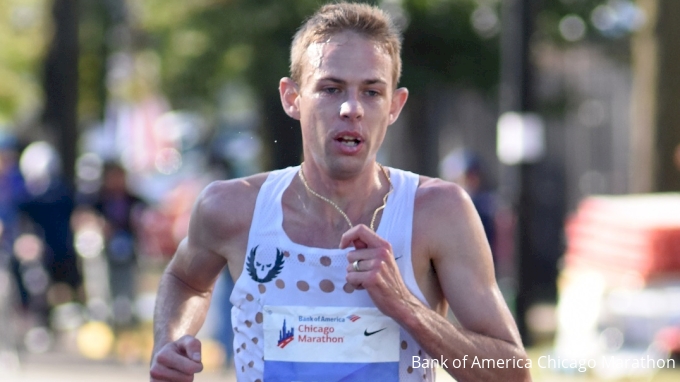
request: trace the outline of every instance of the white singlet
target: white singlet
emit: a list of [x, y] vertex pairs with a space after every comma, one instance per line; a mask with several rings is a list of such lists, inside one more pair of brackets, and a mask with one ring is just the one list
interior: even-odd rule
[[[351, 249], [329, 249], [308, 247], [292, 242], [283, 229], [282, 195], [299, 170], [298, 166], [271, 172], [259, 191], [250, 230], [244, 267], [231, 294], [236, 376], [239, 382], [400, 381], [433, 381], [435, 370], [428, 368], [414, 368], [414, 356], [423, 361], [430, 358], [411, 336], [378, 310], [365, 290], [356, 290], [346, 283], [347, 254]], [[395, 191], [389, 196], [377, 230], [378, 235], [390, 242], [402, 277], [407, 287], [420, 301], [429, 306], [415, 280], [411, 257], [411, 243], [415, 194], [419, 180], [418, 175], [406, 171], [388, 168]]]

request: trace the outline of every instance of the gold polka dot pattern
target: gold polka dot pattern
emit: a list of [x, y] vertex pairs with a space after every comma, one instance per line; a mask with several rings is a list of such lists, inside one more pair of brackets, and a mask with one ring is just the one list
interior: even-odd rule
[[343, 287], [343, 289], [346, 293], [350, 293], [354, 292], [355, 288], [350, 284], [349, 283], [345, 283]]
[[309, 289], [310, 288], [308, 283], [304, 281], [298, 281], [297, 284], [297, 286], [300, 291], [307, 292]]
[[319, 286], [319, 287], [323, 292], [330, 293], [334, 291], [335, 287], [334, 283], [330, 280], [326, 279], [320, 281]]

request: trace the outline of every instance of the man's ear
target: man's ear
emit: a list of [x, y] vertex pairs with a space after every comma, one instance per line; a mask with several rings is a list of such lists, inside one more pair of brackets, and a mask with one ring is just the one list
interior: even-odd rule
[[389, 117], [389, 125], [393, 124], [398, 118], [408, 98], [409, 93], [407, 88], [399, 88], [394, 91], [392, 99], [390, 106]]
[[299, 87], [292, 78], [285, 77], [280, 80], [279, 89], [282, 106], [285, 112], [292, 118], [299, 120], [300, 118], [300, 113], [298, 104], [299, 96]]

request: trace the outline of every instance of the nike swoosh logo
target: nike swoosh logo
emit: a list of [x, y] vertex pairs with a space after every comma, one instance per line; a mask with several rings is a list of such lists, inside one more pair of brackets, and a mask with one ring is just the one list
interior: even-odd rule
[[395, 257], [395, 261], [398, 260], [404, 256], [402, 255], [398, 257]]
[[388, 328], [384, 328], [377, 330], [378, 331], [368, 332], [367, 329], [364, 331], [364, 335], [366, 336], [370, 336], [382, 331]]

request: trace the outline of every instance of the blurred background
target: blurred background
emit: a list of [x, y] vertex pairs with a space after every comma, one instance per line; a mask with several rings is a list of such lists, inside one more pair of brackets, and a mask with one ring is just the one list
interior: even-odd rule
[[[680, 0], [385, 0], [371, 1], [390, 12], [404, 32], [402, 86], [410, 88], [410, 97], [400, 120], [391, 127], [378, 159], [383, 163], [456, 182], [467, 188], [480, 214], [493, 252], [498, 282], [516, 318], [531, 357], [535, 381], [672, 381], [680, 377], [675, 365], [680, 351], [680, 64]], [[290, 39], [304, 18], [325, 2], [318, 0], [144, 0], [2, 0], [0, 12], [0, 377], [9, 381], [114, 380], [145, 380], [152, 343], [152, 312], [159, 276], [186, 232], [190, 208], [201, 189], [210, 182], [301, 163], [300, 125], [282, 112], [277, 89], [279, 78], [287, 76]], [[208, 371], [196, 380], [232, 378], [228, 293], [233, 282], [226, 273], [218, 282], [213, 306], [202, 333]]]

